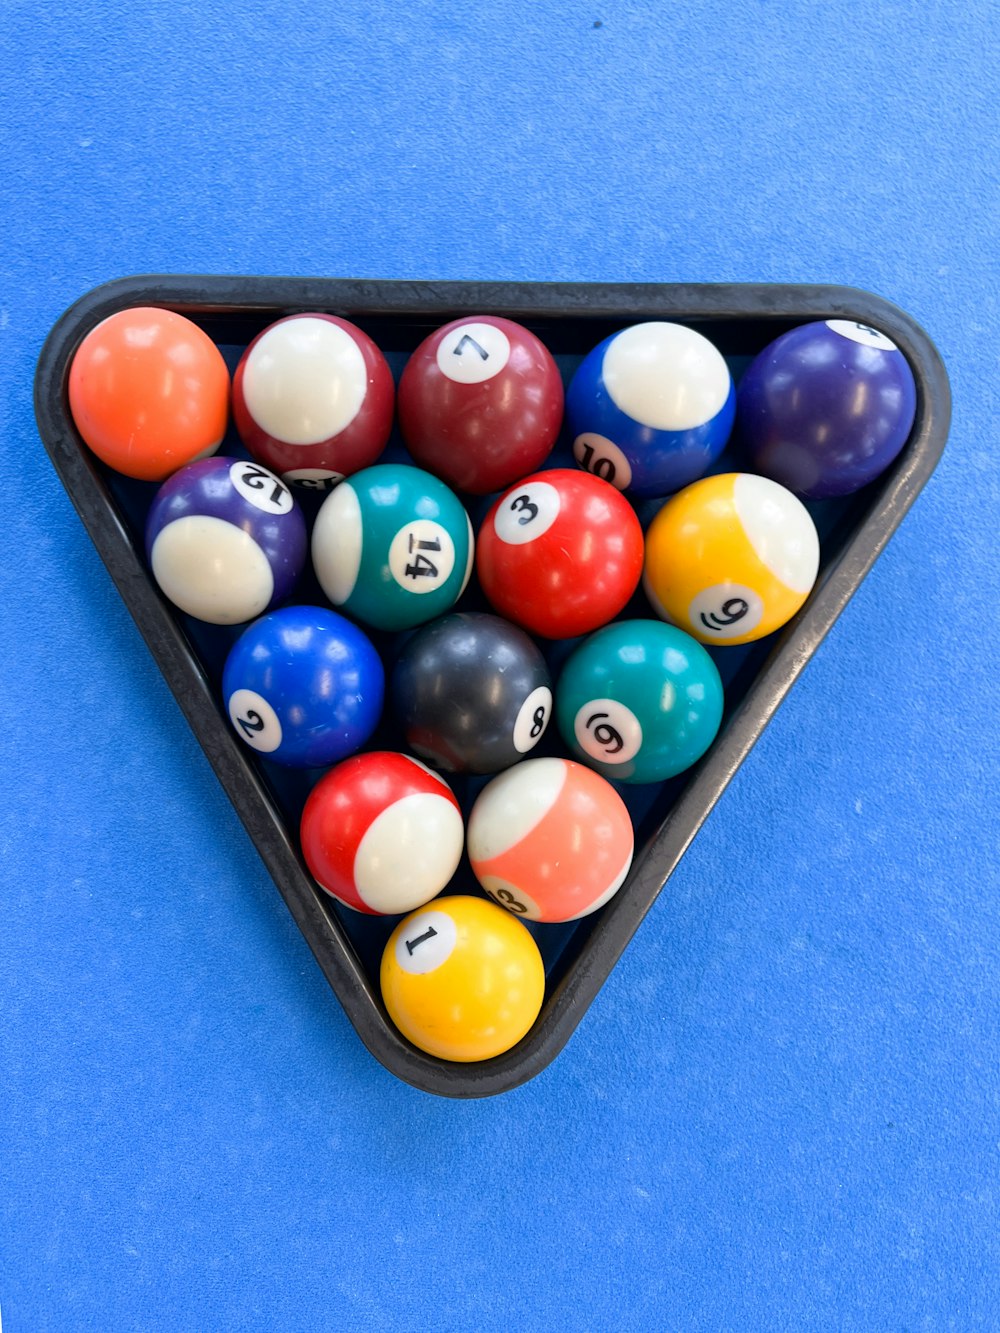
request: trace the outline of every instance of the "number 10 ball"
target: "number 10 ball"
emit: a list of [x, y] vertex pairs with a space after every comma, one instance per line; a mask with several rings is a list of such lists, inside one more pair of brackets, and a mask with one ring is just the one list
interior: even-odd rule
[[567, 392], [566, 413], [575, 456], [580, 466], [639, 498], [671, 494], [704, 474], [722, 451], [731, 432], [735, 413], [735, 393], [728, 367], [720, 352], [703, 335], [682, 325], [665, 322], [649, 322], [630, 327], [601, 342], [580, 364]]

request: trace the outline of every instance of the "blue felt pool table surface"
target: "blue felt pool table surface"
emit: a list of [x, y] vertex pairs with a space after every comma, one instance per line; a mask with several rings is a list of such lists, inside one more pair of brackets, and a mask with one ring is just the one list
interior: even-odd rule
[[[173, 3], [55, 3], [4, 9], [9, 56], [0, 87], [6, 148], [0, 310], [3, 452], [3, 907], [0, 931], [0, 1318], [5, 1333], [132, 1330], [887, 1329], [995, 1329], [1000, 1199], [1000, 870], [997, 851], [1000, 292], [996, 9], [984, 0], [913, 8], [902, 4], [544, 3]], [[955, 401], [951, 435], [936, 473], [723, 796], [562, 1054], [524, 1087], [485, 1101], [451, 1102], [409, 1088], [369, 1056], [343, 1014], [135, 629], [40, 445], [32, 409], [33, 370], [47, 332], [70, 303], [104, 280], [139, 272], [534, 281], [838, 283], [887, 296], [925, 327], [946, 361]]]

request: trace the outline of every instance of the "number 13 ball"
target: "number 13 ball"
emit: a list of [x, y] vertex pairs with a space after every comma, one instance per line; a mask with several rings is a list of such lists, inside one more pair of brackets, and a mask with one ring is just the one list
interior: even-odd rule
[[602, 342], [581, 363], [567, 392], [566, 413], [574, 454], [580, 466], [639, 498], [671, 494], [704, 474], [725, 447], [735, 416], [735, 393], [727, 364], [715, 346], [699, 333], [684, 326], [666, 322], [649, 322], [627, 328]]
[[820, 551], [817, 531], [803, 503], [779, 484], [757, 475], [730, 473], [699, 480], [670, 499], [656, 515], [646, 534], [645, 589], [656, 612], [705, 644], [743, 644], [762, 638], [790, 620], [806, 600], [818, 573]]

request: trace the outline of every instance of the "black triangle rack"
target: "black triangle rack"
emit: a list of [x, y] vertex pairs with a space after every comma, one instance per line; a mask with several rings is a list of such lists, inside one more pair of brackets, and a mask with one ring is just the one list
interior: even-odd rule
[[[539, 1073], [561, 1050], [734, 773], [931, 475], [947, 439], [951, 407], [948, 378], [934, 344], [908, 314], [871, 293], [838, 286], [723, 284], [593, 284], [364, 281], [310, 278], [152, 275], [119, 279], [90, 291], [59, 319], [42, 350], [35, 378], [35, 409], [42, 442], [113, 580], [320, 966], [365, 1045], [394, 1075], [430, 1093], [461, 1098], [489, 1096], [511, 1089]], [[67, 382], [74, 351], [91, 327], [122, 308], [140, 305], [164, 306], [192, 318], [223, 350], [232, 365], [255, 334], [286, 313], [321, 311], [339, 315], [361, 326], [385, 352], [397, 376], [408, 355], [429, 332], [455, 317], [488, 313], [518, 320], [540, 335], [567, 376], [590, 348], [617, 329], [645, 320], [668, 320], [690, 325], [710, 337], [738, 374], [743, 365], [781, 332], [814, 319], [845, 319], [876, 326], [894, 341], [910, 362], [917, 386], [917, 414], [908, 444], [885, 474], [852, 496], [811, 506], [821, 537], [821, 568], [816, 587], [799, 614], [781, 632], [745, 649], [724, 649], [727, 704], [722, 729], [705, 758], [681, 779], [627, 793], [637, 835], [637, 853], [630, 875], [615, 899], [593, 916], [564, 927], [537, 927], [547, 973], [546, 1000], [532, 1031], [511, 1051], [486, 1062], [463, 1064], [440, 1061], [410, 1046], [388, 1020], [378, 988], [378, 958], [395, 919], [361, 917], [336, 905], [310, 878], [297, 843], [297, 821], [305, 793], [302, 777], [289, 777], [239, 745], [222, 710], [219, 689], [222, 661], [233, 634], [191, 622], [165, 602], [149, 575], [143, 551], [143, 517], [156, 487], [112, 474], [85, 448], [69, 416]], [[382, 749], [399, 745], [390, 731], [375, 737]], [[457, 785], [466, 810], [476, 787]], [[220, 452], [244, 452], [233, 433]], [[629, 614], [650, 614], [640, 595]]]

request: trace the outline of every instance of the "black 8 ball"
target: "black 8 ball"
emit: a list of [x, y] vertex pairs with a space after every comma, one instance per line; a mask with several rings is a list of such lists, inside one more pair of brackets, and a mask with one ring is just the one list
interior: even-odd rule
[[405, 645], [391, 674], [391, 701], [409, 748], [435, 766], [450, 772], [492, 774], [512, 766], [532, 751], [546, 730], [552, 711], [551, 679], [542, 652], [525, 632], [494, 614], [461, 611], [447, 615], [419, 629]]

